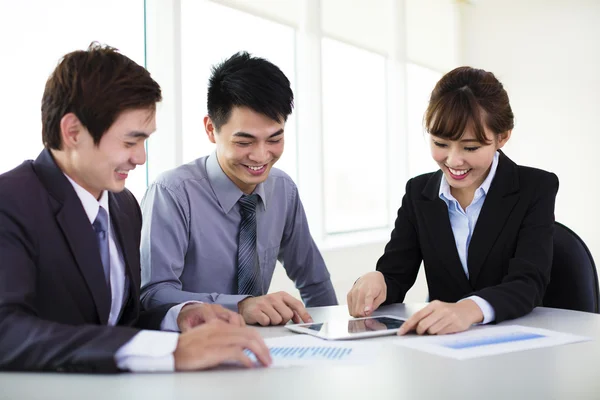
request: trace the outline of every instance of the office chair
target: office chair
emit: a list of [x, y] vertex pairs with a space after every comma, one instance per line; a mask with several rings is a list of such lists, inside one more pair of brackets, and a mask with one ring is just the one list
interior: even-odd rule
[[589, 312], [599, 313], [599, 287], [597, 271], [593, 258], [588, 248], [580, 237], [574, 232], [559, 222], [555, 222], [552, 270], [550, 282], [543, 299], [543, 306]]

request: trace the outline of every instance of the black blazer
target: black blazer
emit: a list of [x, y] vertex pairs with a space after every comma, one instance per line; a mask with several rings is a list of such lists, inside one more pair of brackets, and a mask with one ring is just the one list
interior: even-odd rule
[[95, 234], [79, 198], [70, 183], [55, 163], [50, 152], [45, 149], [35, 161], [26, 161], [18, 167], [0, 176], [0, 370], [36, 370], [117, 372], [114, 353], [135, 335], [141, 327], [158, 329], [169, 306], [140, 314], [140, 270], [139, 251], [141, 224], [141, 212], [133, 195], [127, 190], [117, 194], [109, 193], [110, 214], [119, 245], [122, 250], [130, 285], [129, 295], [117, 327], [106, 326], [110, 310], [109, 290], [105, 282]]
[[552, 261], [554, 211], [555, 199], [558, 188], [558, 178], [554, 174], [537, 169], [517, 165], [500, 151], [499, 164], [475, 227], [468, 251], [469, 280], [464, 271], [457, 252], [446, 203], [438, 197], [442, 170], [409, 179], [390, 240], [377, 264], [377, 270], [383, 273], [387, 286], [387, 298], [385, 304], [402, 302], [407, 292], [415, 282], [421, 262], [424, 264], [430, 299], [448, 302], [454, 302], [471, 295], [477, 295], [489, 302], [494, 309], [496, 322], [523, 316], [541, 303], [549, 280]]

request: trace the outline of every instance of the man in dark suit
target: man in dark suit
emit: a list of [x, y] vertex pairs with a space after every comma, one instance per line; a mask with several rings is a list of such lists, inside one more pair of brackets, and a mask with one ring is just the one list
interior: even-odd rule
[[[270, 362], [268, 350], [255, 330], [246, 327], [238, 315], [219, 306], [197, 303], [173, 304], [145, 311], [140, 304], [140, 265], [139, 254], [141, 215], [136, 198], [124, 187], [128, 172], [145, 162], [145, 141], [155, 130], [155, 106], [161, 99], [161, 89], [146, 70], [112, 48], [93, 44], [87, 50], [69, 53], [61, 61], [47, 82], [42, 101], [42, 135], [45, 148], [35, 161], [28, 161], [0, 176], [0, 370], [107, 372], [204, 369], [229, 360], [251, 365], [250, 359], [243, 352], [250, 349], [264, 365]], [[154, 332], [148, 329], [170, 331]]]

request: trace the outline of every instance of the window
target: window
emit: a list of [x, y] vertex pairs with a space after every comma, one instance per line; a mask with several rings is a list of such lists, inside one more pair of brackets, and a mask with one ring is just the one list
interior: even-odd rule
[[387, 169], [386, 144], [387, 135], [386, 120], [386, 76], [385, 57], [332, 39], [324, 38], [322, 42], [322, 78], [323, 124], [325, 227], [327, 233], [337, 233], [386, 227], [388, 223]]
[[[0, 174], [20, 164], [23, 160], [35, 158], [42, 149], [40, 104], [46, 80], [55, 67], [61, 56], [74, 50], [87, 48], [93, 40], [113, 46], [138, 63], [144, 66], [144, 0], [131, 1], [111, 0], [95, 1], [63, 0], [57, 1], [31, 0], [23, 2], [0, 1], [0, 41], [3, 57], [0, 67], [0, 85], [3, 89], [3, 94], [0, 98], [0, 107], [3, 117], [0, 121]], [[146, 188], [145, 167], [138, 167], [128, 178], [127, 187], [140, 199]]]
[[[297, 101], [296, 108], [286, 126], [286, 150], [277, 165], [298, 182], [312, 233], [319, 245], [330, 246], [347, 245], [360, 236], [360, 242], [380, 239], [382, 232], [387, 237], [403, 192], [406, 179], [419, 173], [436, 169], [430, 157], [422, 127], [422, 118], [431, 89], [443, 71], [455, 65], [457, 28], [456, 3], [450, 0], [387, 0], [374, 7], [369, 0], [354, 1], [351, 6], [340, 0], [303, 1], [283, 0], [265, 0], [250, 2], [242, 0], [181, 0], [173, 5], [157, 0], [152, 0], [162, 10], [149, 19], [148, 62], [151, 71], [172, 95], [164, 102], [172, 127], [158, 120], [160, 144], [150, 143], [149, 176], [208, 154], [215, 148], [206, 137], [203, 122], [206, 111], [206, 89], [211, 67], [238, 51], [244, 50], [270, 60], [280, 67], [291, 81]], [[175, 65], [162, 77], [159, 69], [165, 65]]]
[[[253, 55], [267, 59], [279, 67], [286, 75], [294, 88], [295, 64], [295, 32], [293, 28], [257, 17], [231, 8], [207, 1], [183, 0], [181, 4], [182, 76], [183, 150], [183, 162], [189, 162], [213, 151], [214, 145], [208, 141], [204, 128], [203, 119], [206, 114], [206, 91], [212, 65], [220, 62], [239, 51], [248, 51]], [[295, 112], [286, 123], [285, 132], [285, 150], [276, 167], [284, 170], [296, 180], [296, 129]]]
[[428, 105], [430, 95], [437, 81], [441, 78], [442, 74], [436, 71], [410, 63], [407, 63], [407, 112], [408, 134], [408, 149], [409, 173], [411, 177], [438, 170], [438, 166], [433, 160], [430, 154], [429, 136], [424, 129], [423, 120], [424, 114]]

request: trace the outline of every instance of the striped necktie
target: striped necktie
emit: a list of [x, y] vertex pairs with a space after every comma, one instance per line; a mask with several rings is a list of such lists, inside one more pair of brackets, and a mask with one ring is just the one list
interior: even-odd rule
[[238, 245], [238, 294], [258, 296], [262, 295], [261, 284], [261, 280], [257, 257], [256, 242], [257, 233], [256, 226], [256, 208], [258, 196], [255, 194], [250, 195], [243, 195], [239, 200], [241, 216], [242, 216], [239, 232]]

